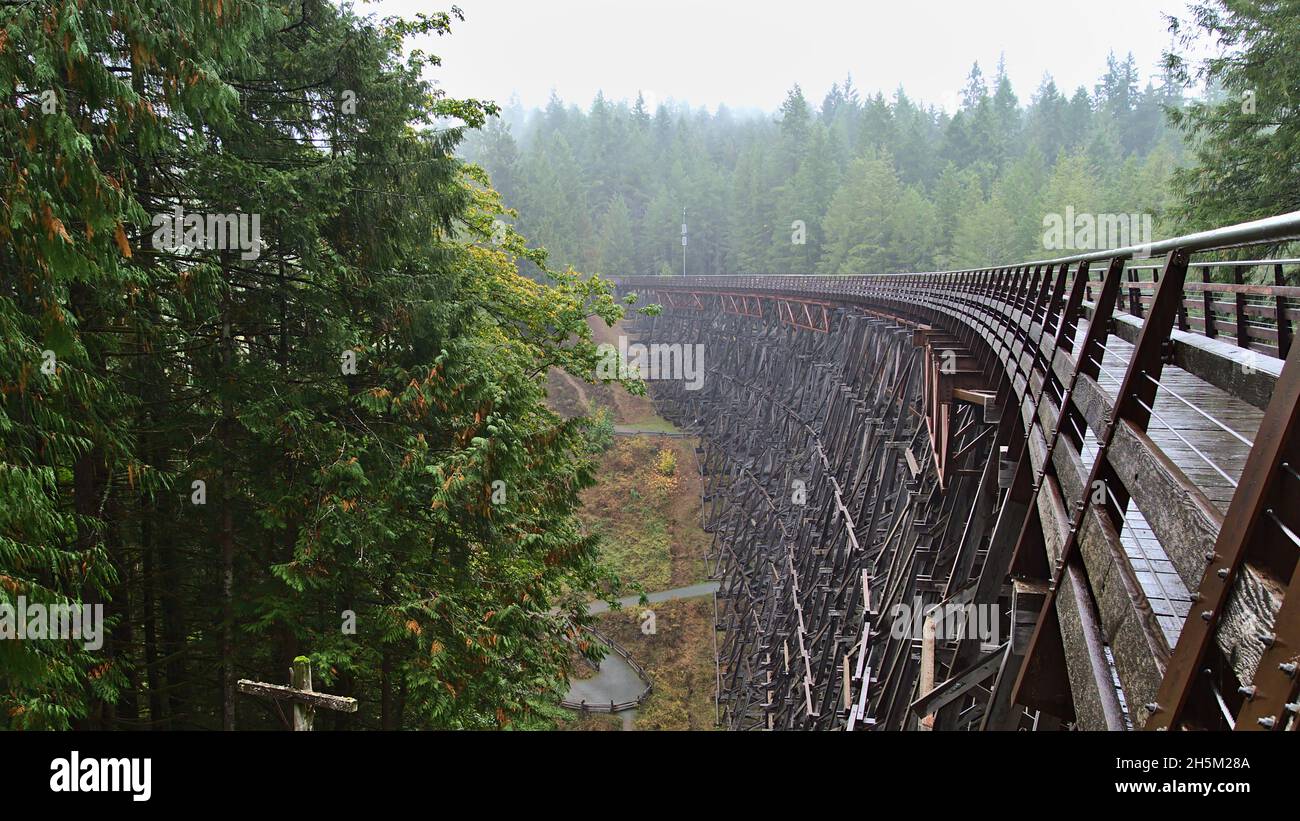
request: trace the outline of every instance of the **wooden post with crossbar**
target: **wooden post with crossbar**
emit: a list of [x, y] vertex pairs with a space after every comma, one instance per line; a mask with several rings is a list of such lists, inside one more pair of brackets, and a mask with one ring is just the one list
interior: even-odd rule
[[351, 713], [357, 711], [357, 702], [354, 698], [336, 696], [317, 692], [312, 689], [312, 674], [310, 661], [306, 657], [300, 656], [294, 659], [290, 672], [291, 686], [284, 686], [242, 679], [237, 682], [238, 692], [281, 700], [291, 701], [293, 705], [293, 730], [298, 731], [311, 731], [316, 708]]

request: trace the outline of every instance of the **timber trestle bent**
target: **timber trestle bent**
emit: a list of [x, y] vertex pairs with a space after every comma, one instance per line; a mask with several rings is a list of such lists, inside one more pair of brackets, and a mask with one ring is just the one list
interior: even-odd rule
[[707, 518], [718, 591], [723, 720], [734, 729], [1295, 729], [1300, 638], [1300, 420], [1300, 349], [1290, 344], [1300, 311], [1299, 261], [1244, 256], [1300, 237], [1300, 212], [1134, 248], [985, 269], [928, 274], [845, 276], [632, 277], [618, 280], [619, 290], [663, 308], [631, 325], [638, 342], [703, 345], [704, 383], [654, 382], [651, 394], [666, 417], [700, 432]]

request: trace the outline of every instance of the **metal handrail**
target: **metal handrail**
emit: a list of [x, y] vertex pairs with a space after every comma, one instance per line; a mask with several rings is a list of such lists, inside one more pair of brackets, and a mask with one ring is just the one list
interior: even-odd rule
[[[1268, 265], [1300, 265], [1300, 258], [1271, 258], [1273, 259], [1244, 260], [1193, 261], [1188, 264], [1188, 268], [1239, 267], [1256, 267]], [[1162, 263], [1154, 262], [1149, 263], [1131, 264], [1127, 266], [1127, 270], [1150, 269], [1159, 269]]]

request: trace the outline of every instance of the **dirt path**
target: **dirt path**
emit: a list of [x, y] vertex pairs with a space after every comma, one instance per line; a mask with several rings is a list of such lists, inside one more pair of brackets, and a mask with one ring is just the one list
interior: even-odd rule
[[[588, 678], [575, 678], [570, 680], [570, 687], [565, 699], [567, 704], [610, 705], [630, 702], [639, 698], [647, 682], [620, 653], [609, 651], [601, 661], [596, 673]], [[709, 596], [717, 592], [720, 583], [712, 581], [647, 594], [648, 603], [652, 605], [663, 602]], [[637, 708], [633, 707], [619, 712], [623, 730], [634, 730]], [[588, 604], [588, 614], [606, 613], [610, 608], [606, 601], [598, 601]], [[640, 596], [628, 596], [617, 600], [625, 608], [640, 607]]]
[[585, 389], [583, 381], [562, 370], [557, 369], [556, 372], [563, 381], [574, 390], [576, 394], [581, 407], [585, 409], [592, 407], [587, 393]]
[[685, 439], [694, 438], [697, 434], [679, 431], [672, 431], [649, 428], [640, 428], [632, 426], [619, 425], [615, 425], [614, 432], [616, 436], [648, 436], [670, 438], [678, 438]]
[[[708, 596], [716, 592], [719, 588], [719, 581], [710, 581], [702, 583], [647, 594], [647, 601], [651, 604], [675, 600]], [[592, 615], [605, 612], [610, 609], [606, 601], [596, 601], [588, 604], [588, 613]], [[635, 595], [621, 598], [617, 600], [620, 605], [626, 608], [639, 606], [640, 597]]]

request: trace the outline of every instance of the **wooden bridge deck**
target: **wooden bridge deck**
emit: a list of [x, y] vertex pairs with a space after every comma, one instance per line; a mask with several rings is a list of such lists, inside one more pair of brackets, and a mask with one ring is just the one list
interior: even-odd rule
[[[1158, 391], [1148, 435], [1221, 512], [1225, 514], [1251, 448], [1189, 406], [1188, 402], [1252, 441], [1263, 419], [1263, 411], [1174, 365], [1165, 365], [1159, 384], [1170, 389]], [[1138, 578], [1171, 647], [1175, 646], [1191, 604], [1189, 592], [1139, 509], [1132, 502], [1120, 537]], [[1133, 345], [1113, 334], [1108, 339], [1097, 382], [1113, 401], [1133, 350]], [[1096, 454], [1096, 441], [1089, 429], [1082, 458], [1090, 468]], [[1087, 321], [1082, 319], [1073, 355], [1078, 358], [1086, 333]], [[1184, 442], [1184, 438], [1231, 478], [1231, 482]]]

